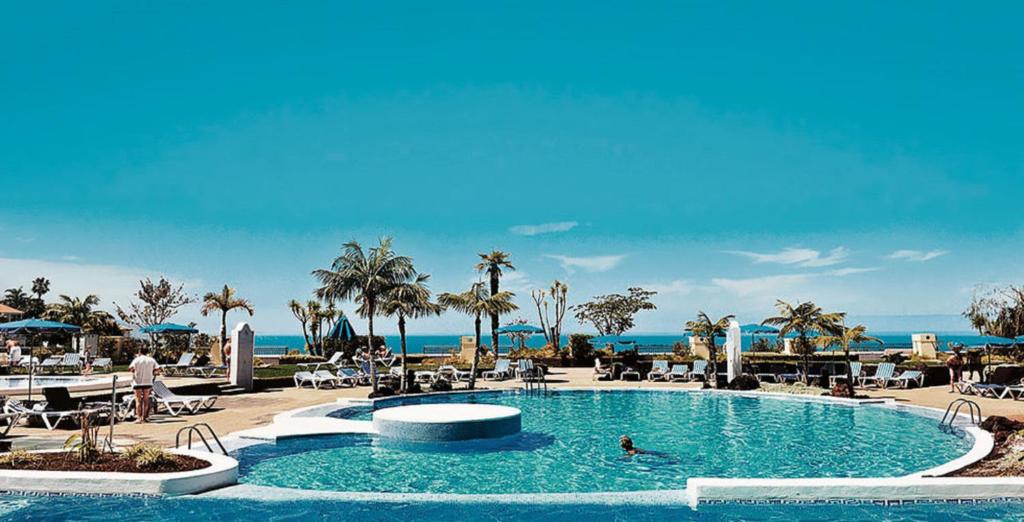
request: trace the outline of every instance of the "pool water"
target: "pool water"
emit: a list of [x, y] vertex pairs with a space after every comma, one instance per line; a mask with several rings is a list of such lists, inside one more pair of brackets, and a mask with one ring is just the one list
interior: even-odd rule
[[[238, 452], [242, 482], [258, 485], [318, 490], [411, 493], [485, 493], [500, 494], [639, 491], [685, 488], [687, 477], [859, 477], [900, 476], [937, 466], [967, 453], [973, 442], [971, 438], [938, 430], [936, 420], [890, 408], [691, 392], [627, 391], [558, 391], [545, 396], [515, 392], [427, 397], [403, 403], [473, 402], [513, 406], [522, 409], [523, 432], [505, 439], [448, 443], [401, 443], [363, 435], [292, 438], [245, 448]], [[618, 445], [619, 435], [630, 435], [637, 446], [653, 453], [626, 458]], [[370, 419], [369, 410], [337, 413], [350, 418]]]
[[[39, 376], [37, 375], [32, 377], [32, 387], [39, 388], [55, 386], [68, 386], [78, 384], [94, 383], [103, 380], [110, 381], [109, 376], [104, 379], [100, 377], [66, 376]], [[29, 376], [2, 376], [0, 379], [0, 389], [12, 389], [27, 388], [29, 383]]]
[[465, 520], [498, 521], [541, 520], [548, 522], [580, 522], [668, 520], [679, 521], [786, 521], [790, 522], [836, 520], [889, 521], [1024, 521], [1024, 502], [1003, 502], [968, 504], [927, 503], [890, 506], [870, 504], [759, 504], [719, 504], [700, 506], [696, 511], [684, 506], [543, 505], [516, 505], [506, 506], [484, 503], [421, 504], [311, 500], [270, 502], [257, 500], [193, 497], [159, 498], [105, 497], [34, 497], [0, 496], [0, 521], [96, 521], [133, 520], [184, 522], [199, 520], [335, 521], [383, 522], [397, 520]]

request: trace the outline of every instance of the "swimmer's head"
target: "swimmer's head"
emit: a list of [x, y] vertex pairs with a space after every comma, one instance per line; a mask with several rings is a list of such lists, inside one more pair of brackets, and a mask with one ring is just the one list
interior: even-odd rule
[[619, 441], [621, 446], [623, 450], [629, 451], [629, 450], [633, 449], [633, 442], [630, 437], [624, 435], [621, 436]]

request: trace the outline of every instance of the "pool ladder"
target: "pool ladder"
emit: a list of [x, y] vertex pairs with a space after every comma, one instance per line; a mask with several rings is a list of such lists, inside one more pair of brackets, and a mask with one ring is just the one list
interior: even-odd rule
[[524, 385], [526, 392], [542, 392], [546, 397], [548, 391], [547, 383], [545, 373], [541, 368], [535, 367], [523, 380]]
[[210, 425], [206, 423], [196, 423], [179, 429], [176, 435], [175, 442], [175, 448], [179, 448], [182, 433], [188, 432], [187, 449], [192, 449], [193, 435], [196, 435], [210, 453], [214, 452], [201, 428], [205, 427], [209, 435], [217, 445], [224, 456], [229, 454]]
[[969, 411], [971, 423], [977, 425], [981, 422], [982, 416], [980, 407], [975, 401], [963, 398], [958, 398], [949, 404], [942, 419], [939, 424], [940, 427], [948, 426], [952, 427], [962, 407], [966, 405]]

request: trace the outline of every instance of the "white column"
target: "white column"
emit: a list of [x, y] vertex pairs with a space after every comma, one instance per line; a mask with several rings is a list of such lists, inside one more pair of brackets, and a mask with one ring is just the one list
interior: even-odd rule
[[741, 332], [739, 323], [734, 319], [730, 321], [726, 339], [727, 371], [727, 381], [731, 382], [742, 373], [741, 352]]
[[254, 334], [247, 323], [242, 322], [238, 324], [232, 332], [231, 337], [230, 368], [229, 372], [231, 384], [249, 391], [253, 391]]

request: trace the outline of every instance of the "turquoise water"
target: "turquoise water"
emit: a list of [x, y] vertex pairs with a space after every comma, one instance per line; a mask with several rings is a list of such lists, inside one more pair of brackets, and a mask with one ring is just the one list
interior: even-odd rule
[[281, 522], [346, 521], [370, 522], [404, 520], [451, 521], [455, 520], [496, 521], [540, 520], [558, 522], [649, 521], [782, 521], [791, 522], [841, 520], [877, 521], [930, 521], [941, 522], [964, 521], [1024, 521], [1024, 503], [1010, 502], [971, 504], [914, 504], [894, 506], [867, 504], [839, 505], [832, 504], [778, 505], [718, 504], [701, 506], [696, 510], [683, 506], [519, 505], [505, 506], [485, 503], [418, 504], [369, 502], [363, 503], [317, 500], [271, 502], [244, 500], [183, 497], [165, 499], [116, 497], [97, 498], [75, 497], [34, 497], [0, 496], [0, 521], [86, 521], [137, 520], [177, 522], [253, 520]]
[[[685, 392], [631, 391], [560, 391], [545, 397], [515, 392], [431, 397], [409, 402], [476, 402], [514, 406], [522, 409], [523, 433], [496, 441], [472, 441], [453, 443], [399, 443], [362, 435], [286, 439], [239, 450], [242, 481], [250, 484], [319, 490], [418, 493], [536, 493], [628, 491], [684, 488], [688, 477], [844, 477], [899, 476], [937, 466], [968, 452], [971, 440], [938, 430], [936, 420], [895, 410], [871, 406], [853, 407], [824, 403]], [[632, 437], [638, 447], [658, 453], [625, 458], [617, 442], [623, 433]], [[367, 412], [357, 412], [354, 418], [368, 418]]]

